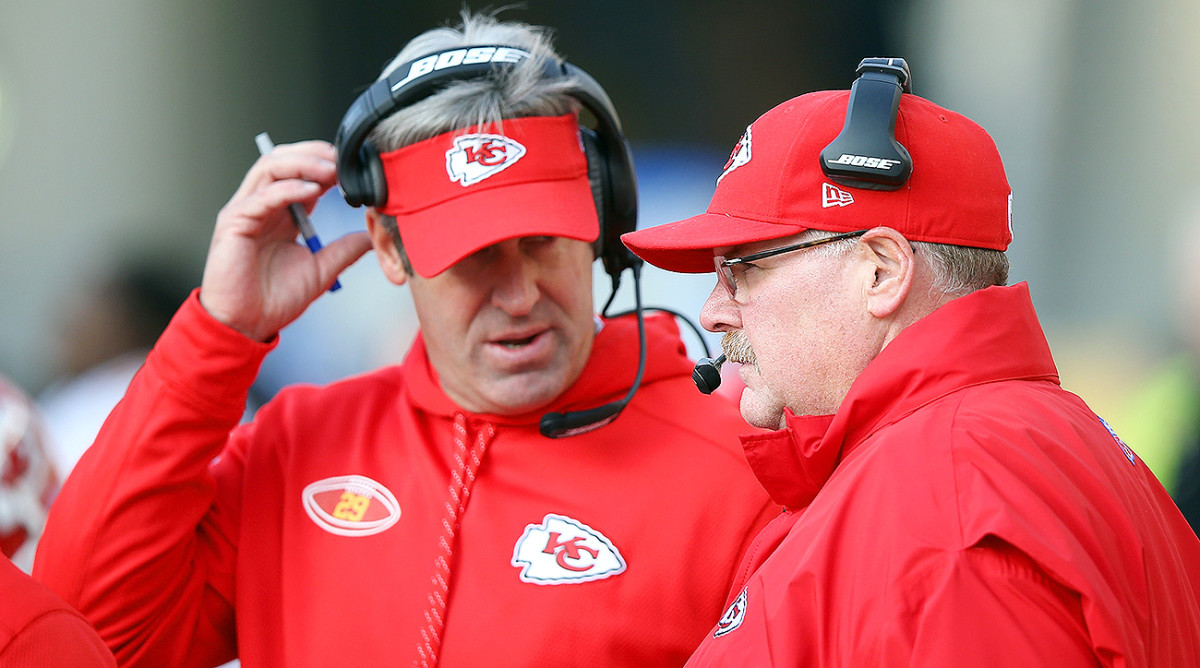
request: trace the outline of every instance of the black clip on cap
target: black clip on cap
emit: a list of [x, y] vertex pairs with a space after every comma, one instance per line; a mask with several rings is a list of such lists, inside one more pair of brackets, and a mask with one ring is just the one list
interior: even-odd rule
[[895, 126], [901, 93], [911, 93], [911, 76], [907, 63], [901, 58], [868, 58], [861, 61], [857, 69], [859, 76], [852, 85], [843, 129], [836, 139], [823, 149], [820, 156], [823, 171], [832, 180], [844, 186], [876, 190], [897, 190], [906, 182], [912, 170], [911, 154], [895, 139]]

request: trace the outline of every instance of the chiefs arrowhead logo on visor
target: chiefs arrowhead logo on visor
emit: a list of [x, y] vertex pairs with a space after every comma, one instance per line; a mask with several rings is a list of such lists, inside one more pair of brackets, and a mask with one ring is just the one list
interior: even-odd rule
[[721, 175], [717, 179], [718, 183], [731, 172], [737, 168], [748, 163], [752, 157], [751, 150], [751, 127], [748, 126], [745, 132], [734, 147]]
[[314, 482], [305, 487], [302, 494], [304, 509], [317, 526], [335, 535], [350, 536], [362, 536], [380, 533], [395, 524], [401, 515], [400, 507], [393, 493], [381, 484], [367, 477], [359, 475], [348, 475], [328, 478]]
[[501, 135], [489, 134], [469, 134], [455, 137], [453, 141], [454, 147], [446, 152], [446, 168], [450, 179], [461, 183], [464, 187], [472, 185], [490, 177], [515, 164], [526, 152], [526, 148], [514, 140]]
[[522, 569], [519, 578], [525, 582], [546, 585], [583, 582], [603, 579], [624, 572], [626, 565], [622, 555], [606, 536], [577, 520], [554, 514], [546, 514], [541, 525], [529, 524], [515, 546], [511, 564]]

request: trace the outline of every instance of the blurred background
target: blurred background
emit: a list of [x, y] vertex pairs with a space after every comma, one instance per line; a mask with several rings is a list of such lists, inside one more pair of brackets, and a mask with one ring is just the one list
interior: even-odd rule
[[[1190, 0], [1146, 0], [1136, 3], [1083, 0], [866, 0], [818, 1], [608, 0], [604, 2], [527, 0], [501, 16], [555, 27], [559, 52], [600, 80], [617, 106], [635, 151], [642, 194], [641, 227], [667, 222], [704, 209], [724, 161], [746, 125], [772, 106], [809, 90], [849, 87], [858, 61], [865, 56], [903, 55], [912, 67], [915, 93], [974, 118], [995, 137], [1015, 192], [1012, 280], [1028, 281], [1068, 388], [1113, 419], [1158, 369], [1186, 348], [1188, 290], [1200, 277], [1187, 267], [1199, 213], [1200, 82], [1185, 74], [1200, 35], [1200, 4]], [[148, 312], [199, 282], [213, 220], [257, 155], [253, 136], [266, 129], [277, 143], [332, 137], [343, 112], [404, 42], [422, 30], [456, 19], [460, 0], [413, 2], [290, 0], [177, 2], [157, 0], [3, 0], [0, 13], [0, 371], [31, 392], [51, 398], [58, 384], [128, 349], [143, 350], [161, 324], [150, 315], [134, 317], [133, 291]], [[287, 332], [262, 372], [262, 399], [284, 382], [328, 380], [400, 358], [415, 330], [406, 290], [390, 287], [369, 255], [342, 277], [343, 291], [325, 296]], [[696, 313], [712, 284], [711, 275], [680, 278], [646, 268], [644, 300]], [[314, 211], [313, 222], [326, 240], [362, 226], [362, 212], [346, 207], [334, 194]], [[142, 288], [112, 287], [135, 273]], [[599, 280], [596, 294], [607, 297], [607, 280]]]

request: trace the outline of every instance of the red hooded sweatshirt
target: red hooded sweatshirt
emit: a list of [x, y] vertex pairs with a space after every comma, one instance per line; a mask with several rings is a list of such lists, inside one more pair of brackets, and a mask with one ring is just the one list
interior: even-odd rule
[[[512, 417], [466, 414], [442, 392], [419, 337], [403, 364], [324, 387], [290, 387], [260, 410], [253, 423], [238, 427], [248, 388], [269, 345], [255, 343], [211, 319], [193, 295], [169, 326], [94, 444], [73, 471], [51, 513], [35, 564], [39, 577], [91, 619], [124, 666], [210, 666], [240, 655], [244, 667], [410, 666], [426, 631], [435, 570], [454, 470], [456, 422], [468, 442], [487, 442], [455, 539], [439, 655], [441, 667], [503, 665], [679, 666], [720, 615], [737, 564], [754, 534], [779, 512], [749, 472], [735, 436], [747, 430], [734, 405], [696, 393], [677, 329], [670, 318], [648, 318], [649, 358], [643, 386], [616, 421], [592, 433], [554, 441], [537, 433], [540, 413]], [[547, 410], [587, 409], [622, 397], [633, 379], [637, 362], [637, 320], [628, 316], [605, 323], [581, 378]]]

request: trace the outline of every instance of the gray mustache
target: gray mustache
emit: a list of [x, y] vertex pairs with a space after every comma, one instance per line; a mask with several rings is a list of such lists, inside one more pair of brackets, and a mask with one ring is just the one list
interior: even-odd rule
[[721, 342], [721, 346], [729, 361], [752, 365], [756, 363], [756, 356], [751, 346], [743, 332], [739, 330], [732, 330], [725, 333], [722, 338]]

